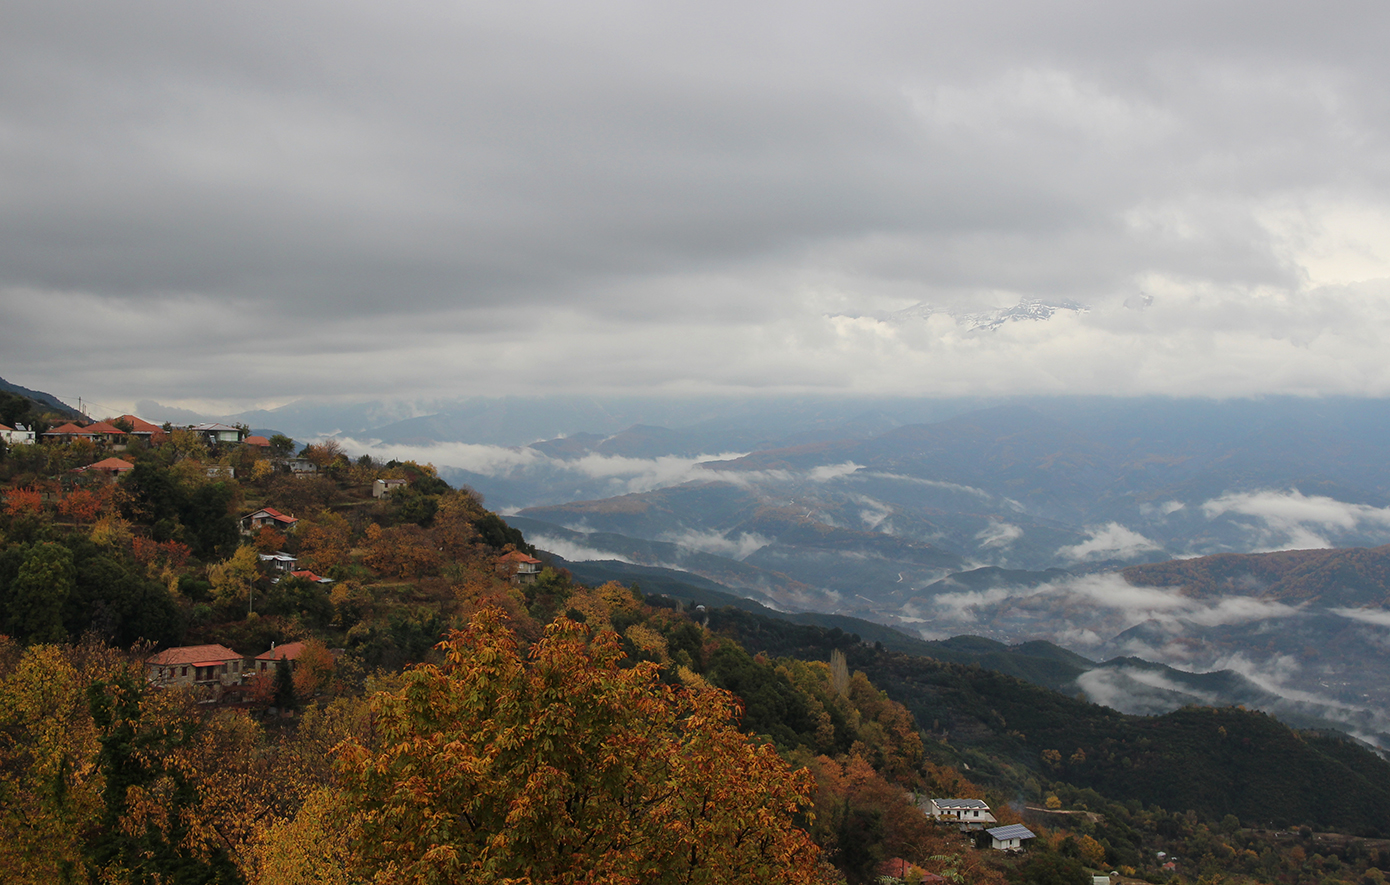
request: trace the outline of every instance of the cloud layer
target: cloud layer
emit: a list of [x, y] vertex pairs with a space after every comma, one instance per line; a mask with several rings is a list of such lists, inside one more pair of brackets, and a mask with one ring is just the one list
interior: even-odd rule
[[1305, 495], [1297, 490], [1278, 491], [1266, 490], [1257, 492], [1231, 493], [1204, 503], [1201, 509], [1208, 519], [1231, 517], [1239, 519], [1247, 526], [1254, 552], [1290, 549], [1318, 549], [1336, 546], [1334, 539], [1357, 532], [1383, 536], [1390, 540], [1390, 509], [1344, 502], [1325, 496]]
[[[332, 2], [192, 4], [158, 0], [122, 6], [75, 0], [9, 9], [0, 38], [0, 345], [20, 383], [120, 406], [142, 397], [183, 405], [280, 402], [301, 395], [408, 397], [570, 391], [822, 391], [953, 395], [1021, 391], [1235, 395], [1268, 392], [1390, 394], [1380, 332], [1390, 320], [1390, 183], [1384, 89], [1390, 64], [1378, 41], [1390, 11], [1369, 2], [1316, 9], [1300, 3], [956, 6], [908, 4], [470, 4]], [[1024, 298], [1071, 299], [1092, 308], [975, 334], [943, 312], [896, 323], [878, 318], [924, 302], [962, 311], [1011, 306]]]

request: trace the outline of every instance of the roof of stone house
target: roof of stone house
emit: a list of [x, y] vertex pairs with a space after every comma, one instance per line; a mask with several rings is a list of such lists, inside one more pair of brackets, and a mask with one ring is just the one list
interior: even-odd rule
[[203, 645], [172, 648], [159, 653], [147, 659], [147, 664], [159, 666], [182, 665], [207, 666], [241, 659], [242, 655], [220, 644]]
[[263, 660], [270, 661], [282, 659], [289, 660], [295, 660], [304, 650], [306, 643], [302, 641], [296, 641], [275, 646], [255, 657], [257, 661]]

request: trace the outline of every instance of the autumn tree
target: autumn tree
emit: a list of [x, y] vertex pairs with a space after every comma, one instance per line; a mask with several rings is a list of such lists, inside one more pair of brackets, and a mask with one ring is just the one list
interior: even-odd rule
[[196, 772], [178, 763], [188, 761], [187, 749], [194, 746], [201, 726], [196, 716], [179, 708], [181, 693], [151, 693], [137, 670], [129, 669], [116, 672], [110, 680], [92, 681], [87, 690], [89, 706], [98, 737], [97, 767], [103, 778], [101, 821], [85, 842], [85, 852], [92, 877], [98, 881], [127, 881], [135, 883], [197, 883], [201, 885], [233, 885], [242, 881], [226, 849], [201, 826]]
[[225, 603], [230, 603], [249, 595], [252, 585], [258, 575], [259, 558], [254, 548], [247, 546], [241, 546], [228, 559], [209, 568], [208, 574], [213, 593], [217, 598]]
[[[54, 645], [31, 646], [0, 679], [0, 821], [0, 864], [6, 883], [42, 885], [73, 880], [79, 869], [81, 832], [99, 811], [99, 779], [94, 778], [87, 762], [96, 753], [96, 738], [83, 692], [86, 678], [69, 651]], [[0, 655], [8, 658], [7, 640], [0, 636]]]
[[374, 752], [351, 740], [339, 749], [339, 768], [357, 865], [377, 882], [500, 883], [508, 882], [613, 883], [738, 882], [786, 883], [815, 881], [818, 850], [793, 819], [807, 804], [811, 780], [805, 771], [792, 772], [770, 745], [755, 745], [735, 727], [736, 702], [729, 694], [712, 689], [696, 692], [662, 685], [655, 662], [621, 670], [622, 647], [611, 630], [593, 635], [585, 626], [563, 618], [548, 626], [544, 636], [524, 657], [499, 608], [488, 606], [441, 644], [444, 666], [424, 665], [409, 673], [401, 690], [376, 696], [374, 706], [383, 749]]
[[334, 660], [331, 652], [324, 644], [316, 639], [311, 639], [306, 641], [296, 659], [293, 674], [293, 686], [295, 695], [307, 702], [328, 688], [331, 681], [334, 668]]
[[324, 510], [311, 520], [305, 520], [296, 528], [300, 545], [299, 556], [307, 568], [320, 573], [346, 561], [351, 548], [351, 528], [343, 516]]
[[411, 524], [383, 529], [374, 523], [366, 527], [363, 562], [371, 568], [385, 575], [404, 578], [411, 578], [436, 571], [440, 564], [440, 557], [427, 532], [418, 525]]
[[329, 438], [319, 443], [306, 445], [300, 455], [311, 462], [317, 467], [324, 468], [331, 464], [335, 459], [344, 454], [341, 444], [335, 439]]

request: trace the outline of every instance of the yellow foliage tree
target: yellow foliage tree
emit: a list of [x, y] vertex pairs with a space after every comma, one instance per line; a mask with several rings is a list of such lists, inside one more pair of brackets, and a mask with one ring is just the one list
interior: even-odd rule
[[[27, 648], [11, 671], [0, 676], [0, 820], [0, 867], [8, 884], [70, 882], [78, 873], [77, 859], [81, 857], [80, 831], [97, 815], [99, 780], [94, 774], [90, 760], [96, 753], [96, 733], [86, 709], [84, 690], [87, 678], [60, 647], [43, 645]], [[0, 636], [0, 645], [10, 641]]]
[[350, 740], [339, 749], [344, 814], [350, 818], [354, 865], [376, 882], [515, 883], [814, 882], [818, 850], [793, 818], [807, 804], [811, 781], [806, 771], [792, 772], [770, 745], [755, 745], [736, 728], [734, 698], [716, 689], [696, 692], [661, 685], [654, 662], [621, 669], [622, 647], [611, 630], [592, 636], [584, 625], [561, 618], [523, 658], [499, 607], [484, 607], [463, 630], [442, 643], [445, 666], [424, 665], [409, 673], [402, 691], [377, 696], [374, 703], [383, 749], [374, 752]]
[[258, 575], [259, 558], [254, 548], [247, 546], [241, 546], [227, 560], [209, 567], [208, 574], [213, 594], [221, 600], [234, 600], [248, 595], [252, 584]]

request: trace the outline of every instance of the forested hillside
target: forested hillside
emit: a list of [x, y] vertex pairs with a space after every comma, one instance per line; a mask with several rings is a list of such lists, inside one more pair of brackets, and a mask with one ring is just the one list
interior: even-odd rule
[[[1018, 651], [962, 639], [893, 651], [838, 627], [793, 623], [731, 608], [696, 609], [681, 599], [611, 580], [582, 583], [561, 567], [516, 572], [534, 550], [469, 491], [449, 488], [428, 465], [348, 459], [330, 443], [307, 447], [291, 467], [285, 438], [266, 446], [211, 444], [194, 432], [171, 429], [165, 442], [113, 450], [85, 442], [17, 446], [0, 461], [0, 625], [0, 865], [15, 882], [703, 881], [872, 882], [887, 859], [958, 882], [1078, 882], [1111, 868], [1156, 882], [1221, 874], [1257, 881], [1362, 881], [1390, 861], [1373, 837], [1386, 821], [1387, 765], [1356, 746], [1292, 731], [1263, 716], [1238, 710], [1186, 710], [1168, 717], [1128, 717], [953, 658], [1066, 668], [1065, 652], [1046, 645]], [[924, 816], [917, 801], [930, 796], [987, 797], [1001, 823], [1025, 821], [1039, 834], [1021, 858], [989, 850]], [[155, 652], [192, 648], [232, 652], [246, 675], [211, 675], [181, 688], [149, 661]], [[1345, 841], [1287, 843], [1256, 828], [1267, 823], [1337, 828]], [[296, 648], [293, 665], [274, 649]]]

